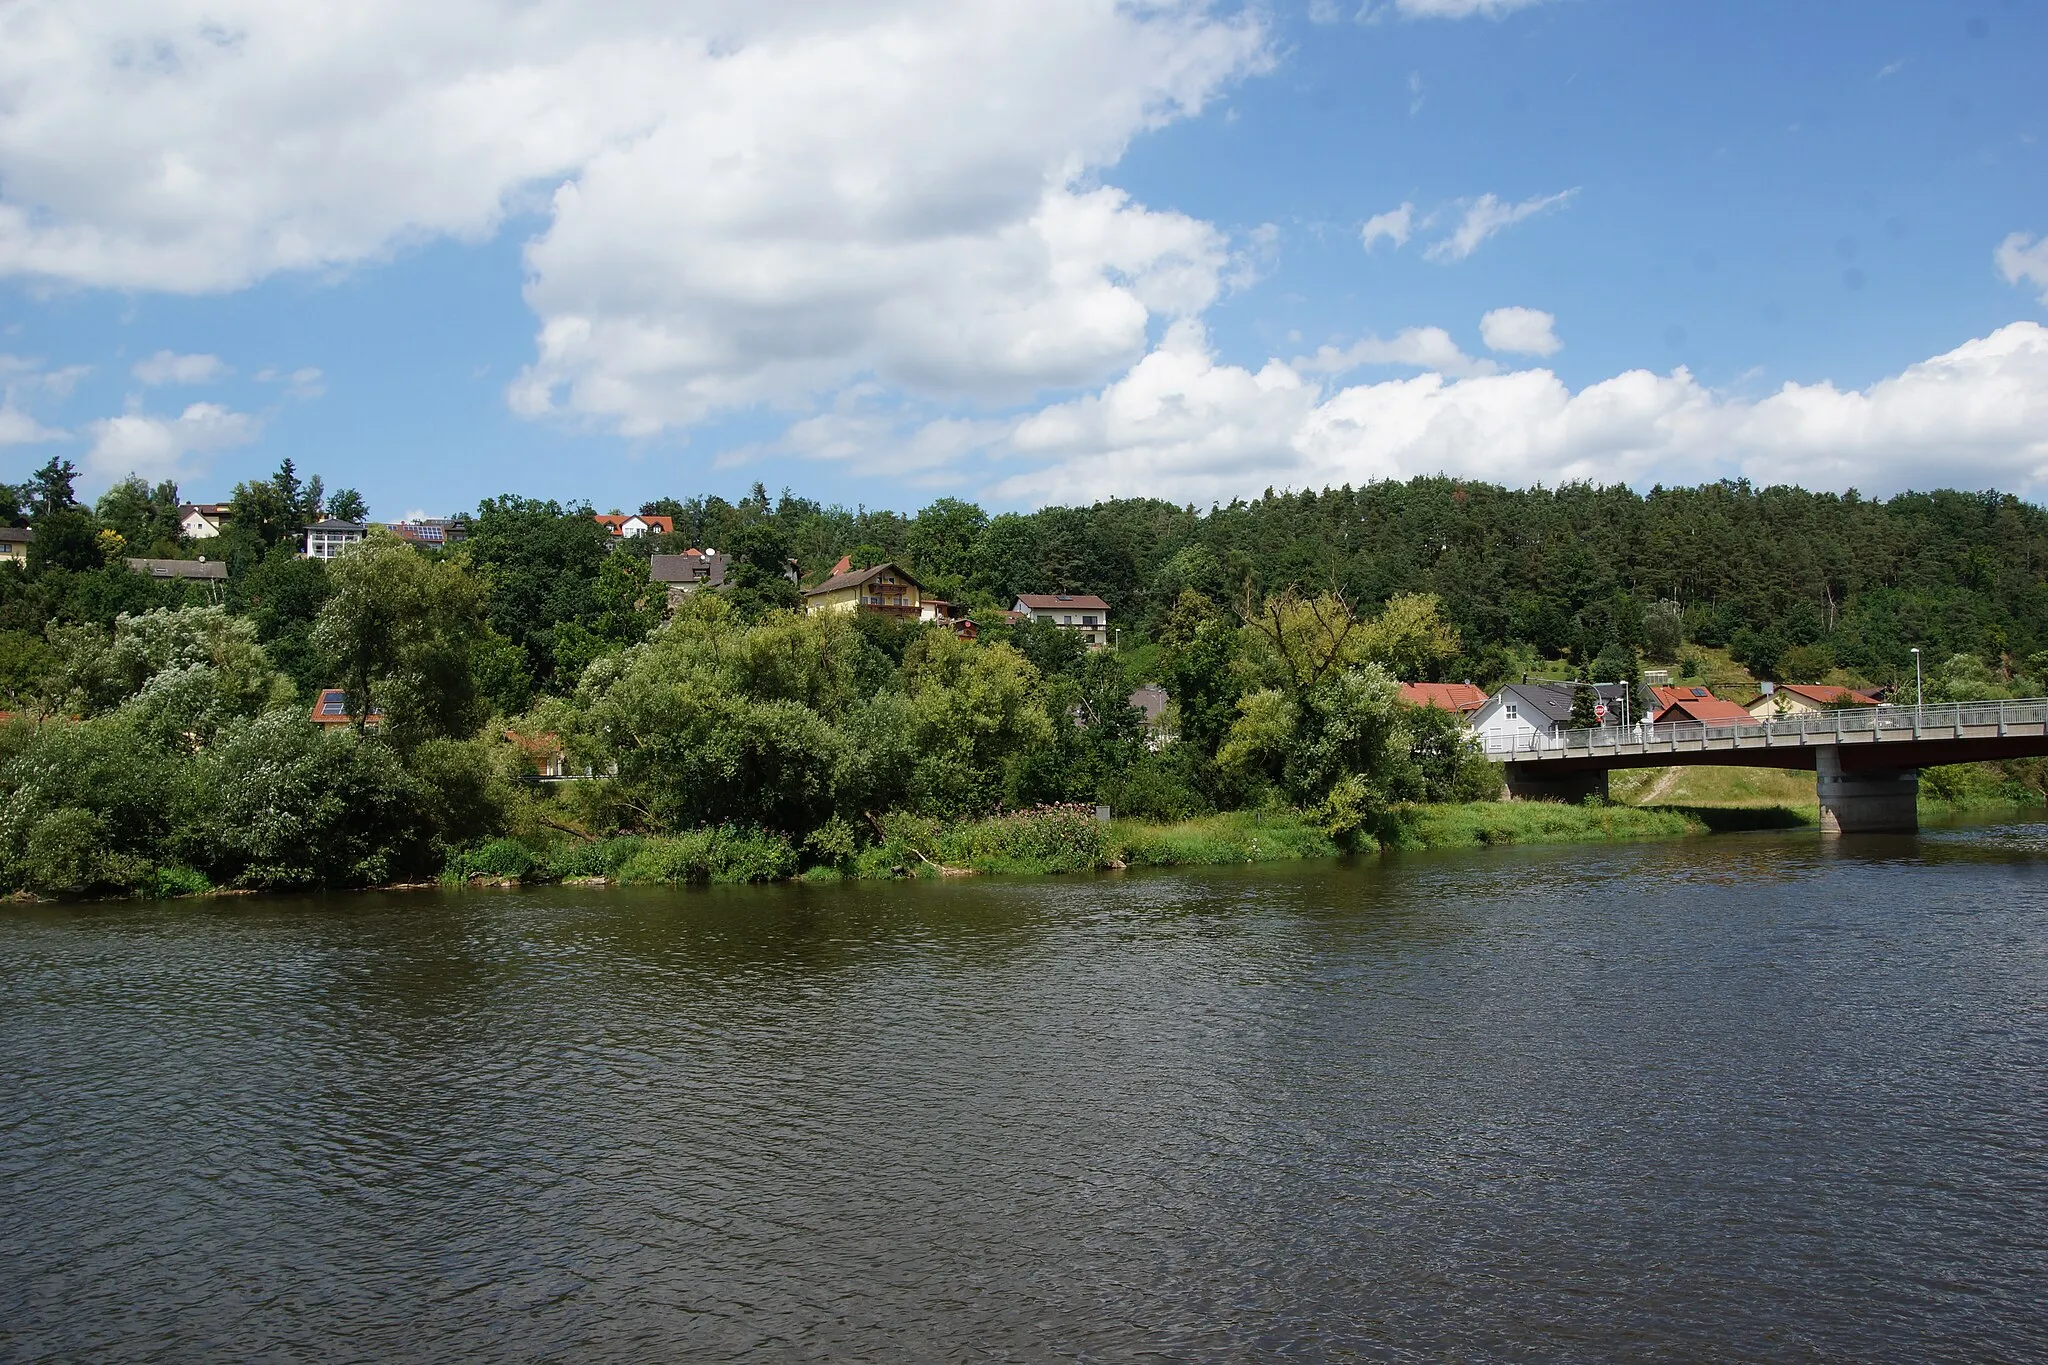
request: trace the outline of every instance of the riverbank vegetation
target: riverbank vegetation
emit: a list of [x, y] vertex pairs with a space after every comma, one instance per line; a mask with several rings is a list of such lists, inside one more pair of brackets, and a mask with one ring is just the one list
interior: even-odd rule
[[[1344, 849], [1667, 836], [1702, 827], [1683, 811], [1501, 805], [1499, 777], [1447, 712], [1402, 704], [1396, 681], [1550, 674], [1635, 678], [1645, 657], [1692, 669], [1894, 680], [1913, 640], [1939, 658], [1928, 697], [2039, 690], [2048, 662], [2048, 519], [2015, 499], [1962, 494], [1909, 495], [1883, 503], [1723, 484], [1695, 490], [1507, 490], [1435, 480], [1266, 498], [1201, 512], [1143, 500], [996, 517], [946, 498], [913, 518], [772, 499], [655, 501], [678, 532], [619, 543], [583, 509], [505, 495], [481, 503], [461, 541], [427, 548], [379, 530], [329, 563], [297, 555], [296, 528], [336, 503], [290, 468], [237, 488], [222, 536], [196, 545], [179, 536], [177, 489], [126, 481], [89, 509], [72, 498], [69, 467], [54, 460], [30, 484], [0, 491], [0, 519], [34, 523], [28, 565], [0, 567], [0, 700], [16, 715], [0, 732], [0, 888], [44, 895], [141, 895], [434, 880], [602, 879], [633, 883], [1033, 872], [1329, 855]], [[790, 562], [812, 577], [838, 557], [899, 562], [978, 617], [980, 638], [880, 615], [802, 615]], [[1113, 602], [1118, 648], [1090, 652], [1069, 632], [995, 611], [1020, 590], [1097, 591]], [[726, 587], [671, 600], [649, 574], [649, 554], [714, 541], [731, 556]], [[130, 573], [124, 556], [143, 549], [162, 558], [213, 554], [231, 566], [225, 585]], [[1928, 781], [1940, 800], [2041, 785], [2010, 765]], [[1132, 687], [1156, 681], [1174, 700], [1154, 725], [1129, 703]], [[320, 688], [345, 689], [345, 714], [314, 723]], [[1674, 787], [1645, 805], [1712, 805]]]

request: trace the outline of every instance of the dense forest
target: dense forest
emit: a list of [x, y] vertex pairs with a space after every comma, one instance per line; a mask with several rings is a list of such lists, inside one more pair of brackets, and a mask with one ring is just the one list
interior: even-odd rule
[[[26, 565], [0, 566], [0, 772], [0, 885], [52, 894], [367, 883], [433, 874], [489, 847], [624, 847], [637, 858], [671, 857], [676, 876], [783, 874], [905, 847], [906, 830], [1062, 803], [1101, 803], [1159, 818], [1278, 804], [1308, 814], [1338, 840], [1375, 839], [1403, 803], [1484, 799], [1499, 787], [1445, 714], [1400, 705], [1396, 680], [1469, 679], [1488, 686], [1531, 669], [1612, 681], [1722, 650], [1759, 678], [1892, 684], [1911, 678], [1913, 645], [1930, 660], [1929, 698], [2041, 694], [2048, 658], [2048, 513], [2006, 495], [1939, 492], [1876, 500], [1732, 483], [1638, 493], [1623, 487], [1514, 490], [1437, 478], [1280, 495], [1201, 510], [1145, 499], [999, 515], [948, 497], [911, 516], [782, 497], [656, 499], [638, 510], [673, 517], [674, 535], [616, 540], [581, 507], [505, 494], [462, 516], [466, 539], [430, 550], [380, 532], [328, 563], [299, 556], [301, 527], [324, 514], [366, 515], [361, 497], [283, 468], [235, 489], [223, 535], [197, 543], [181, 538], [178, 488], [129, 478], [88, 506], [75, 499], [70, 465], [53, 459], [23, 485], [0, 485], [0, 524], [32, 527]], [[978, 639], [876, 616], [803, 617], [788, 565], [813, 582], [839, 557], [899, 564], [984, 624]], [[1100, 593], [1120, 647], [1093, 654], [1049, 624], [1005, 624], [998, 609], [1029, 590]], [[732, 556], [727, 586], [671, 606], [647, 572], [650, 555], [707, 546]], [[225, 584], [158, 578], [128, 570], [135, 555], [224, 561]], [[1161, 682], [1172, 699], [1165, 744], [1126, 699], [1138, 683]], [[350, 725], [316, 729], [307, 708], [322, 687], [346, 688]], [[542, 785], [534, 768], [555, 750], [589, 781]]]

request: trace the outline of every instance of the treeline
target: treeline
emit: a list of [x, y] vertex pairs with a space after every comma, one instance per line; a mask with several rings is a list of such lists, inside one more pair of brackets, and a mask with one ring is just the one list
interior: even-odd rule
[[[545, 851], [684, 839], [634, 856], [685, 875], [763, 875], [923, 855], [909, 833], [1065, 802], [1160, 818], [1284, 805], [1341, 842], [1383, 838], [1404, 803], [1486, 799], [1499, 785], [1448, 714], [1400, 705], [1396, 680], [1467, 678], [1490, 684], [1540, 659], [1601, 679], [1632, 676], [1640, 661], [1726, 645], [1760, 674], [1898, 681], [1919, 643], [1933, 662], [1929, 700], [2041, 688], [2048, 529], [2039, 510], [2007, 497], [1942, 493], [1877, 502], [1726, 484], [1640, 496], [1624, 489], [1508, 490], [1436, 480], [1264, 498], [1205, 512], [1138, 499], [1000, 517], [947, 498], [910, 517], [767, 496], [650, 503], [677, 531], [618, 543], [581, 507], [506, 495], [479, 504], [460, 543], [426, 550], [380, 532], [328, 564], [298, 557], [300, 527], [325, 512], [365, 510], [291, 468], [235, 488], [225, 534], [196, 544], [178, 536], [178, 489], [126, 481], [89, 508], [74, 499], [70, 466], [53, 459], [0, 508], [36, 530], [26, 569], [0, 569], [0, 688], [17, 718], [0, 733], [0, 887], [58, 893], [368, 884], [474, 865], [478, 847], [509, 840], [551, 866], [581, 865]], [[980, 639], [874, 616], [803, 617], [789, 564], [813, 579], [840, 556], [897, 562], [980, 619]], [[1100, 592], [1123, 647], [1093, 654], [1050, 624], [1005, 625], [996, 609], [1021, 591]], [[710, 546], [733, 555], [727, 588], [672, 604], [648, 575], [651, 554]], [[225, 585], [163, 581], [127, 571], [125, 555], [214, 556], [231, 565]], [[350, 725], [316, 729], [307, 709], [319, 688], [346, 689]], [[1163, 729], [1148, 731], [1129, 694], [1151, 681], [1173, 698]], [[542, 784], [535, 769], [556, 752], [589, 780]]]
[[827, 507], [786, 494], [772, 503], [762, 489], [736, 505], [714, 498], [652, 501], [641, 510], [674, 515], [680, 541], [726, 545], [751, 528], [769, 524], [813, 574], [848, 552], [859, 562], [906, 561], [940, 595], [991, 607], [1026, 591], [1095, 591], [1112, 603], [1114, 620], [1138, 637], [1151, 633], [1187, 589], [1223, 604], [1293, 587], [1334, 590], [1365, 610], [1402, 593], [1435, 595], [1465, 647], [1444, 674], [1489, 685], [1510, 677], [1522, 656], [1587, 664], [1610, 646], [1670, 663], [1688, 643], [1727, 650], [1759, 678], [1815, 682], [1839, 671], [1860, 682], [1890, 684], [1911, 676], [1913, 645], [1933, 661], [1970, 654], [2003, 680], [2039, 666], [2048, 645], [2048, 512], [2007, 494], [1940, 491], [1876, 500], [1733, 481], [1640, 494], [1624, 486], [1516, 490], [1437, 477], [1242, 500], [1204, 510], [1141, 498], [991, 517], [972, 504], [943, 498], [915, 516]]

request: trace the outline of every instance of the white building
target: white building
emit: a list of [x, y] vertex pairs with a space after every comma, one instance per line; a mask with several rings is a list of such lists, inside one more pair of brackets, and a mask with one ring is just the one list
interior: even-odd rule
[[310, 559], [331, 560], [349, 546], [360, 542], [366, 537], [369, 527], [367, 523], [342, 521], [334, 518], [328, 518], [305, 527], [305, 557]]
[[230, 506], [223, 504], [185, 504], [179, 508], [181, 534], [188, 539], [198, 540], [219, 537], [230, 514]]
[[1087, 594], [1023, 594], [1018, 596], [1012, 610], [1014, 615], [1049, 622], [1063, 629], [1077, 632], [1090, 648], [1102, 648], [1110, 643], [1107, 603], [1098, 596]]
[[[1552, 736], [1575, 727], [1571, 724], [1574, 690], [1589, 685], [1567, 682], [1507, 685], [1471, 715], [1467, 723], [1491, 753], [1510, 751], [1530, 736]], [[1618, 727], [1645, 717], [1634, 716], [1628, 704], [1629, 686], [1617, 683], [1594, 684], [1598, 703], [1607, 709], [1601, 725]]]

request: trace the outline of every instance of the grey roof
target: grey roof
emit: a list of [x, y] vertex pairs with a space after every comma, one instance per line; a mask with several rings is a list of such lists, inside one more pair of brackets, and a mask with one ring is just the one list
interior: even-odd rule
[[142, 558], [132, 557], [125, 560], [130, 571], [158, 578], [225, 581], [228, 575], [226, 562], [217, 561]]
[[345, 521], [333, 518], [325, 518], [318, 522], [307, 525], [305, 530], [344, 531], [354, 531], [367, 534], [369, 523]]
[[35, 531], [31, 528], [0, 527], [0, 541], [24, 543], [31, 542], [35, 539]]
[[[1576, 687], [1584, 685], [1565, 682], [1510, 684], [1502, 688], [1499, 697], [1512, 697], [1521, 706], [1540, 715], [1555, 724], [1569, 725], [1573, 706], [1573, 694]], [[1622, 701], [1629, 689], [1626, 684], [1604, 683], [1595, 685], [1598, 696], [1612, 706]]]
[[1143, 713], [1147, 724], [1155, 724], [1160, 721], [1169, 702], [1169, 695], [1163, 687], [1156, 683], [1147, 683], [1134, 690], [1128, 698], [1129, 704]]
[[715, 588], [723, 586], [730, 557], [723, 553], [701, 554], [653, 555], [649, 562], [650, 578], [653, 582], [678, 585], [697, 584]]

